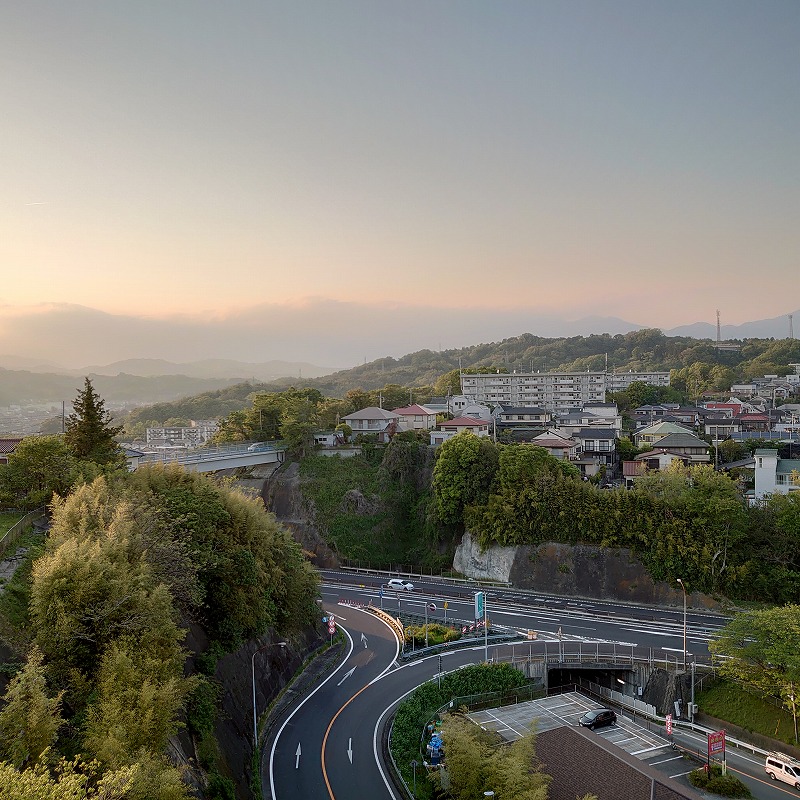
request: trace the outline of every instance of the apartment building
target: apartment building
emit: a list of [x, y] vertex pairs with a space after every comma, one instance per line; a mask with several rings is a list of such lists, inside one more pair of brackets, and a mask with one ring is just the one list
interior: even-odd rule
[[601, 372], [498, 373], [481, 374], [461, 374], [461, 392], [469, 401], [494, 405], [525, 406], [538, 406], [552, 412], [605, 403], [606, 391], [621, 391], [635, 381], [640, 381], [657, 386], [669, 386], [669, 372], [632, 372], [612, 374]]
[[571, 372], [567, 373], [514, 373], [462, 374], [461, 379], [461, 393], [474, 402], [493, 405], [522, 406], [537, 406], [549, 411], [566, 410], [589, 402], [605, 402], [605, 372]]
[[654, 386], [665, 387], [670, 386], [670, 372], [640, 372], [628, 371], [630, 372], [606, 373], [606, 391], [612, 392], [625, 391], [633, 382], [642, 382]]

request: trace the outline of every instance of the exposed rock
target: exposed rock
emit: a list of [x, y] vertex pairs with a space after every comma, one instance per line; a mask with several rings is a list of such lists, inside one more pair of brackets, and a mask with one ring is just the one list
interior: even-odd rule
[[374, 495], [368, 498], [357, 489], [352, 489], [347, 491], [342, 500], [341, 507], [341, 512], [352, 514], [359, 516], [368, 516], [373, 515], [381, 511], [383, 507], [380, 498]]
[[[469, 533], [465, 533], [454, 558], [454, 569], [469, 577], [509, 582], [516, 587], [563, 595], [661, 605], [683, 605], [683, 591], [663, 581], [654, 581], [646, 569], [630, 550], [622, 548], [603, 548], [587, 545], [572, 545], [549, 542], [537, 546], [491, 547], [484, 552]], [[719, 603], [709, 596], [699, 593], [690, 593], [687, 601], [692, 607], [719, 608]]]
[[292, 462], [277, 470], [265, 482], [262, 495], [266, 508], [272, 512], [280, 522], [287, 527], [304, 550], [313, 555], [312, 563], [319, 568], [330, 568], [339, 566], [338, 558], [319, 533], [314, 523], [313, 509], [304, 504], [300, 488], [299, 463]]

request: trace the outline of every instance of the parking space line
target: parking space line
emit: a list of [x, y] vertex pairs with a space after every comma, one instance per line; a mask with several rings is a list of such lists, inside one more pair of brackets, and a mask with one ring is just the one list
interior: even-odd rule
[[679, 755], [680, 756], [673, 756], [669, 758], [658, 761], [647, 762], [653, 766], [661, 764], [667, 763], [674, 760], [682, 759], [684, 757]]

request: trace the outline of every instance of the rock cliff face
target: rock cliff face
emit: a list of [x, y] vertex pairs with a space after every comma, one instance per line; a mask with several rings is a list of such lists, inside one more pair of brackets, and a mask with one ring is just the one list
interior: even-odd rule
[[[469, 577], [507, 582], [516, 587], [569, 596], [626, 601], [646, 604], [679, 605], [683, 603], [683, 590], [662, 581], [653, 581], [645, 568], [629, 550], [620, 548], [608, 549], [585, 545], [574, 546], [550, 542], [535, 546], [502, 547], [494, 546], [483, 552], [471, 535], [466, 533], [456, 551], [453, 568]], [[716, 608], [718, 603], [706, 595], [691, 593], [688, 600], [692, 607]]]
[[313, 565], [322, 568], [330, 568], [339, 566], [338, 557], [318, 533], [313, 520], [313, 510], [305, 507], [300, 489], [299, 463], [293, 462], [276, 471], [265, 481], [262, 496], [266, 508], [274, 514], [278, 520], [290, 530], [295, 538], [307, 552], [313, 554]]

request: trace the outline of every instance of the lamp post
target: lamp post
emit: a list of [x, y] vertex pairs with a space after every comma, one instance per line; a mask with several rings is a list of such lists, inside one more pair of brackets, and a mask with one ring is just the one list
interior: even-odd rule
[[252, 692], [253, 712], [254, 746], [254, 751], [257, 751], [258, 747], [257, 717], [256, 696], [256, 686], [255, 679], [254, 662], [256, 654], [270, 647], [277, 646], [285, 649], [288, 643], [282, 641], [264, 645], [255, 650], [251, 657]]
[[686, 672], [687, 633], [687, 594], [685, 585], [682, 579], [678, 578], [677, 581], [681, 586], [683, 591], [683, 671]]

